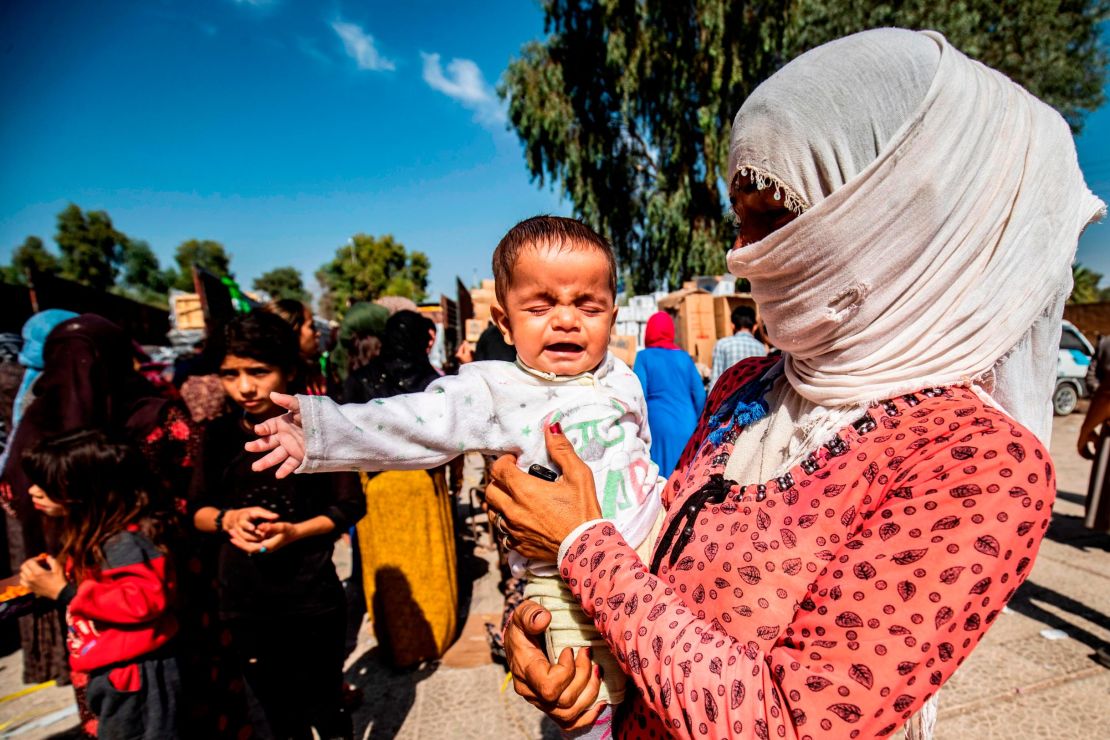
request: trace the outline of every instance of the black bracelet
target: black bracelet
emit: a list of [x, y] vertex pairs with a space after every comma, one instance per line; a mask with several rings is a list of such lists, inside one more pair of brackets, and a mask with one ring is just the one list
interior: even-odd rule
[[222, 523], [224, 518], [227, 511], [226, 509], [220, 509], [217, 514], [214, 521], [216, 533], [219, 534], [223, 533]]

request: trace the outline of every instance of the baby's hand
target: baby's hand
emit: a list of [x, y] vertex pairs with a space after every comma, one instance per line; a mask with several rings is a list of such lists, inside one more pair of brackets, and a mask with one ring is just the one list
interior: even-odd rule
[[252, 470], [259, 472], [280, 464], [276, 472], [276, 477], [280, 479], [292, 474], [301, 464], [305, 455], [304, 431], [302, 425], [299, 402], [295, 396], [278, 393], [271, 393], [271, 400], [289, 412], [256, 425], [254, 429], [259, 438], [244, 445], [248, 452], [270, 452], [252, 464]]

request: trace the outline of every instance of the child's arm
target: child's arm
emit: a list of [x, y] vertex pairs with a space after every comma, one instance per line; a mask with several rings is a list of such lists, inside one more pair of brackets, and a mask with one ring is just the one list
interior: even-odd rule
[[247, 449], [254, 452], [271, 451], [252, 466], [258, 471], [280, 464], [279, 478], [294, 471], [303, 473], [348, 471], [419, 470], [442, 465], [466, 451], [500, 452], [513, 449], [496, 415], [492, 391], [481, 370], [469, 364], [458, 375], [438, 379], [426, 391], [370, 401], [364, 404], [338, 404], [322, 396], [297, 396], [292, 404], [276, 393], [273, 400], [292, 412], [256, 426], [260, 439], [248, 444]]

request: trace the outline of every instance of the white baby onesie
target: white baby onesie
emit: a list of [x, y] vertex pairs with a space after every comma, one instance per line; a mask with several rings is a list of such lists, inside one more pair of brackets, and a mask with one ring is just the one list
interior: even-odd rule
[[[647, 537], [661, 509], [661, 491], [665, 481], [650, 458], [650, 437], [642, 388], [636, 375], [621, 361], [609, 353], [597, 370], [568, 378], [538, 371], [520, 364], [498, 361], [474, 362], [463, 366], [458, 375], [435, 380], [425, 391], [343, 406], [323, 396], [299, 396], [307, 451], [298, 473], [429, 469], [470, 451], [494, 454], [515, 453], [523, 471], [536, 463], [552, 468], [543, 436], [544, 426], [557, 422], [584, 462], [591, 468], [603, 517], [613, 521], [626, 541], [635, 548]], [[513, 552], [513, 574], [557, 575], [554, 564], [528, 562]]]

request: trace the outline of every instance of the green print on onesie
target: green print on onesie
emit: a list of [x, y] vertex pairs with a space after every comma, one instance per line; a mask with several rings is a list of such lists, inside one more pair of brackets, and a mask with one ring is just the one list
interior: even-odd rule
[[[616, 413], [563, 426], [563, 432], [571, 441], [576, 453], [585, 461], [589, 462], [602, 459], [606, 450], [622, 444], [626, 437], [626, 431], [618, 421], [629, 412], [627, 407], [614, 398], [609, 400]], [[607, 518], [614, 518], [618, 512], [633, 508], [635, 504], [628, 491], [627, 476], [623, 470], [610, 470], [607, 475], [601, 500], [602, 515]], [[561, 411], [552, 415], [548, 423], [553, 424], [561, 420], [564, 415]], [[608, 437], [603, 436], [601, 429], [604, 425], [610, 426], [614, 432]]]

